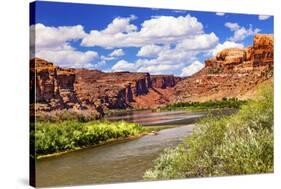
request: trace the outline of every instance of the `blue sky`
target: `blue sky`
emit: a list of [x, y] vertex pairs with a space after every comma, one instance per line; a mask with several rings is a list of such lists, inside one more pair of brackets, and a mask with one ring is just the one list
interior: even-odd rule
[[143, 8], [114, 6], [106, 6], [86, 4], [48, 2], [39, 2], [35, 4], [36, 8], [35, 17], [30, 22], [31, 32], [35, 32], [35, 56], [45, 59], [63, 67], [67, 67], [97, 69], [105, 71], [118, 71], [149, 72], [152, 74], [173, 74], [183, 76], [189, 76], [201, 69], [204, 65], [204, 60], [211, 57], [224, 48], [248, 46], [252, 44], [253, 38], [256, 33], [273, 33], [273, 16], [239, 14], [208, 12]]

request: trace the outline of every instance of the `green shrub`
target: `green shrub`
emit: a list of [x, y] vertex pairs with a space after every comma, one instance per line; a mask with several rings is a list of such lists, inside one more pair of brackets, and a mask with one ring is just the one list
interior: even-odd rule
[[247, 101], [243, 100], [240, 100], [236, 98], [222, 98], [222, 100], [211, 100], [203, 102], [180, 102], [173, 104], [168, 105], [164, 107], [160, 108], [160, 110], [202, 110], [207, 109], [226, 108], [239, 108], [243, 105], [246, 104]]
[[159, 158], [154, 161], [154, 168], [147, 171], [144, 176], [145, 179], [169, 179], [176, 178], [197, 177], [231, 175], [243, 174], [266, 173], [273, 171], [273, 84], [268, 84], [260, 87], [257, 97], [253, 100], [242, 106], [238, 113], [231, 116], [225, 116], [221, 118], [213, 117], [209, 117], [201, 121], [194, 130], [191, 136], [187, 137], [177, 148], [166, 150]]
[[73, 121], [51, 122], [37, 122], [35, 132], [35, 147], [37, 155], [41, 155], [64, 151], [79, 148], [85, 146], [97, 144], [104, 142], [110, 139], [116, 139], [122, 137], [126, 137], [135, 135], [143, 131], [143, 127], [137, 124], [133, 123], [129, 123], [122, 121], [117, 122], [97, 121], [93, 121], [85, 123], [80, 122], [72, 120]]

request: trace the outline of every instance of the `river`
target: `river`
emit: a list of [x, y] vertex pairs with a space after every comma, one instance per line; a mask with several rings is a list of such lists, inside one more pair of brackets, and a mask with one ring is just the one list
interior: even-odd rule
[[137, 111], [135, 112], [117, 113], [105, 118], [109, 120], [124, 120], [139, 123], [145, 126], [156, 125], [176, 125], [176, 127], [159, 131], [157, 135], [147, 135], [134, 140], [111, 144], [90, 148], [68, 153], [60, 156], [41, 159], [36, 161], [36, 178], [38, 187], [72, 185], [92, 184], [105, 183], [122, 182], [141, 181], [145, 171], [153, 166], [153, 160], [157, 158], [164, 148], [173, 147], [180, 143], [183, 137], [191, 134], [194, 127], [193, 121], [208, 114], [203, 112], [190, 113], [182, 111], [165, 112]]

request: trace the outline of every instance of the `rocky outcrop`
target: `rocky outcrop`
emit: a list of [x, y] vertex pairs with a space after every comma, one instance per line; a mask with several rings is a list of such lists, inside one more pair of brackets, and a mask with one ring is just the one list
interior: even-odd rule
[[85, 102], [95, 103], [109, 108], [123, 108], [130, 107], [130, 103], [134, 101], [137, 96], [145, 95], [149, 92], [149, 88], [151, 87], [150, 75], [147, 73], [133, 73], [127, 72], [105, 73], [100, 71], [92, 70], [75, 70], [76, 79], [75, 86], [75, 90], [80, 101]]
[[[31, 89], [33, 85], [36, 89], [35, 102], [35, 109], [39, 111], [48, 111], [66, 109], [91, 109], [96, 110], [102, 114], [105, 109], [126, 108], [130, 107], [139, 108], [147, 108], [168, 102], [166, 96], [171, 93], [171, 88], [175, 86], [179, 78], [169, 75], [170, 76], [160, 75], [152, 76], [148, 73], [139, 73], [121, 72], [107, 73], [96, 70], [78, 69], [69, 69], [61, 68], [51, 63], [41, 59], [36, 58], [31, 60]], [[169, 92], [164, 91], [169, 87]], [[143, 96], [149, 96], [147, 98]]]
[[42, 59], [37, 58], [31, 60], [30, 65], [31, 63], [31, 75], [34, 77], [31, 80], [35, 87], [36, 109], [39, 110], [48, 111], [60, 109], [71, 108], [75, 108], [80, 109], [81, 105], [79, 101], [76, 96], [74, 89], [75, 75], [73, 71], [69, 69], [62, 69]]
[[176, 85], [173, 97], [172, 102], [187, 101], [201, 101], [219, 99], [226, 97], [234, 97], [243, 98], [244, 94], [256, 87], [260, 83], [272, 78], [273, 72], [273, 35], [267, 34], [257, 34], [254, 38], [253, 46], [250, 46], [243, 49], [235, 48], [226, 49], [220, 52], [214, 57], [205, 61], [205, 67], [197, 73], [190, 77], [181, 81]]
[[190, 77], [183, 79], [169, 75], [151, 75], [148, 73], [142, 73], [120, 72], [107, 73], [96, 70], [76, 69], [71, 69], [61, 68], [47, 61], [37, 58], [30, 60], [31, 67], [30, 72], [31, 79], [30, 81], [31, 99], [31, 103], [35, 99], [34, 109], [40, 111], [48, 111], [64, 109], [90, 109], [101, 114], [107, 109], [124, 108], [132, 107], [135, 108], [148, 108], [155, 107], [169, 103], [187, 101], [200, 101], [233, 97], [243, 98], [244, 94], [248, 93], [261, 83], [273, 77], [273, 35], [267, 35], [259, 34], [254, 37], [253, 45], [242, 49], [236, 48], [226, 49], [220, 52], [214, 57], [205, 61], [205, 66], [202, 70]]
[[182, 80], [181, 79], [180, 77], [176, 77], [173, 75], [152, 75], [151, 78], [152, 87], [154, 88], [158, 88], [165, 89], [170, 87], [174, 87], [178, 81]]

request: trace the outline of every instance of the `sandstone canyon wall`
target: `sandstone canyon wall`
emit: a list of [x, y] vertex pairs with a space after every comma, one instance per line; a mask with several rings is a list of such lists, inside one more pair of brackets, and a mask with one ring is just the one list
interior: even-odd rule
[[[66, 109], [92, 109], [102, 113], [107, 109], [134, 108], [152, 108], [171, 103], [190, 101], [201, 101], [219, 99], [226, 97], [230, 97], [245, 98], [250, 91], [255, 89], [257, 85], [273, 78], [273, 35], [267, 34], [257, 34], [254, 38], [253, 45], [242, 49], [234, 48], [226, 49], [220, 52], [214, 57], [205, 61], [205, 67], [201, 70], [192, 76], [184, 79], [170, 75], [152, 75], [145, 73], [118, 72], [108, 73], [96, 70], [60, 68], [54, 64], [38, 58], [35, 58], [30, 61], [31, 66], [30, 73], [31, 78], [30, 82], [31, 98], [35, 99], [34, 109], [40, 111], [48, 111]], [[32, 91], [36, 91], [35, 96], [32, 96]]]
[[102, 113], [106, 109], [116, 109], [132, 107], [135, 108], [147, 108], [159, 105], [163, 103], [162, 99], [164, 98], [164, 103], [168, 102], [165, 97], [168, 93], [172, 94], [171, 90], [180, 79], [171, 75], [154, 75], [152, 76], [148, 73], [139, 73], [121, 72], [107, 73], [96, 70], [78, 69], [69, 69], [61, 68], [51, 63], [39, 58], [35, 58], [30, 61], [31, 67], [31, 88], [33, 85], [36, 89], [35, 101], [36, 99], [35, 110], [42, 111], [48, 111], [64, 109], [94, 109]]
[[172, 102], [195, 101], [202, 101], [218, 99], [225, 97], [230, 98], [230, 97], [245, 98], [250, 91], [255, 89], [259, 84], [273, 78], [273, 44], [274, 42], [272, 34], [257, 34], [254, 38], [253, 45], [242, 49], [234, 48], [226, 49], [220, 52], [214, 57], [205, 61], [205, 67], [201, 70], [192, 76], [179, 82], [176, 86], [174, 92]]

